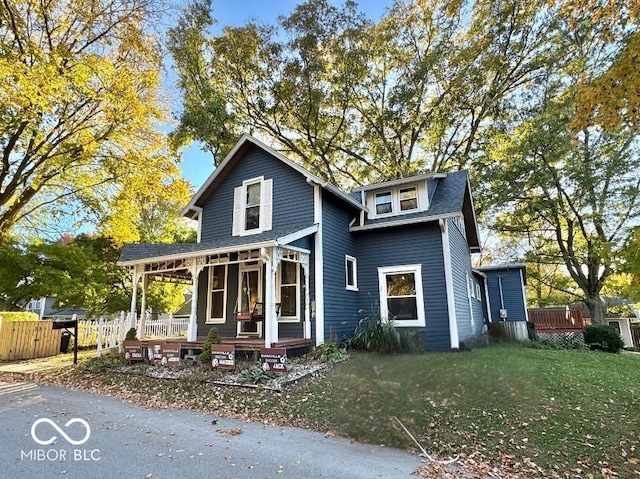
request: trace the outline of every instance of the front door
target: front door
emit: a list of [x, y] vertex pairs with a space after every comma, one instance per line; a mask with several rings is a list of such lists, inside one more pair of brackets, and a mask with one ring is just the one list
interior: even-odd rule
[[[250, 313], [254, 311], [257, 303], [262, 303], [262, 269], [259, 263], [247, 265], [242, 265], [240, 269], [239, 280], [239, 288], [238, 311], [242, 313]], [[237, 321], [237, 337], [262, 337], [262, 321]]]

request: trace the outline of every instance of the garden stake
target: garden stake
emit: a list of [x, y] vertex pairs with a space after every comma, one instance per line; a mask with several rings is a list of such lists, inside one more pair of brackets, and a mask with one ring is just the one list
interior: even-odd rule
[[433, 462], [439, 463], [444, 465], [451, 464], [455, 462], [459, 459], [459, 453], [455, 458], [445, 461], [436, 460], [430, 456], [424, 448], [404, 425], [396, 416], [392, 416], [392, 420], [393, 419], [398, 422], [398, 423], [402, 428], [415, 443], [420, 449], [427, 459]]

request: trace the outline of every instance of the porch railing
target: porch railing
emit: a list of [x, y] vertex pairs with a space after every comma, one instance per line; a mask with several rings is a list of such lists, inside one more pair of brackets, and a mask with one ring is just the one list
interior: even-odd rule
[[[126, 334], [129, 329], [139, 324], [135, 318], [131, 318], [130, 314], [122, 312], [119, 316], [111, 318], [102, 317], [97, 319], [78, 320], [78, 347], [85, 347], [96, 346], [98, 358], [102, 355], [102, 350], [116, 348], [120, 351]], [[144, 338], [166, 338], [186, 336], [190, 317], [168, 315], [170, 317], [156, 320], [146, 319], [144, 326], [145, 331]]]
[[166, 338], [186, 336], [189, 322], [189, 316], [177, 316], [169, 315], [168, 318], [154, 320], [146, 319], [144, 323], [145, 334], [144, 335], [145, 338]]

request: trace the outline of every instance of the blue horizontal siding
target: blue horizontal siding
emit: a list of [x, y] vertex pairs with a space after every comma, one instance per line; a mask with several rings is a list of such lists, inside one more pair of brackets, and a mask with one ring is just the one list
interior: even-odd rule
[[522, 270], [518, 268], [504, 268], [506, 269], [488, 270], [483, 271], [487, 277], [487, 283], [492, 320], [495, 322], [500, 320], [500, 316], [499, 311], [501, 307], [500, 284], [502, 285], [502, 298], [504, 309], [507, 309], [507, 321], [527, 321], [526, 306], [524, 300], [522, 285]]
[[324, 297], [324, 332], [326, 341], [340, 342], [352, 336], [359, 319], [357, 312], [358, 308], [358, 293], [346, 289], [345, 255], [356, 256], [356, 249], [355, 238], [349, 231], [349, 224], [356, 213], [353, 208], [323, 191], [322, 205], [323, 243], [323, 259], [324, 279], [323, 283]]
[[236, 187], [241, 186], [244, 180], [262, 176], [266, 179], [273, 179], [272, 230], [289, 229], [293, 226], [307, 227], [313, 222], [314, 200], [313, 187], [307, 183], [304, 176], [281, 161], [258, 147], [253, 146], [234, 164], [228, 165], [224, 172], [224, 178], [216, 187], [203, 205], [201, 235], [201, 242], [221, 240], [232, 236], [234, 191]]
[[426, 350], [450, 350], [450, 341], [447, 296], [445, 280], [441, 233], [437, 222], [369, 231], [357, 233], [358, 287], [358, 305], [361, 317], [369, 315], [372, 311], [379, 312], [379, 302], [378, 267], [416, 264], [421, 264], [426, 324], [424, 338]]

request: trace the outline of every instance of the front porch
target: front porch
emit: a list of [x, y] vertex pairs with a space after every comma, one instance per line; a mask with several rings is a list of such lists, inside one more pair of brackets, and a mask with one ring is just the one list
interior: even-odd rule
[[[141, 340], [146, 339], [148, 313], [146, 309], [146, 290], [151, 281], [166, 281], [183, 283], [192, 290], [191, 309], [187, 328], [186, 341], [195, 345], [204, 341], [209, 329], [216, 327], [225, 344], [235, 344], [239, 350], [257, 350], [264, 347], [281, 347], [296, 348], [305, 347], [312, 342], [309, 251], [295, 246], [278, 244], [283, 238], [266, 242], [255, 243], [231, 250], [199, 244], [185, 245], [185, 253], [146, 255], [137, 259], [119, 263], [130, 268], [132, 276], [133, 290], [130, 316]], [[138, 297], [141, 282], [141, 297], [139, 302]], [[295, 239], [289, 236], [286, 241]]]

